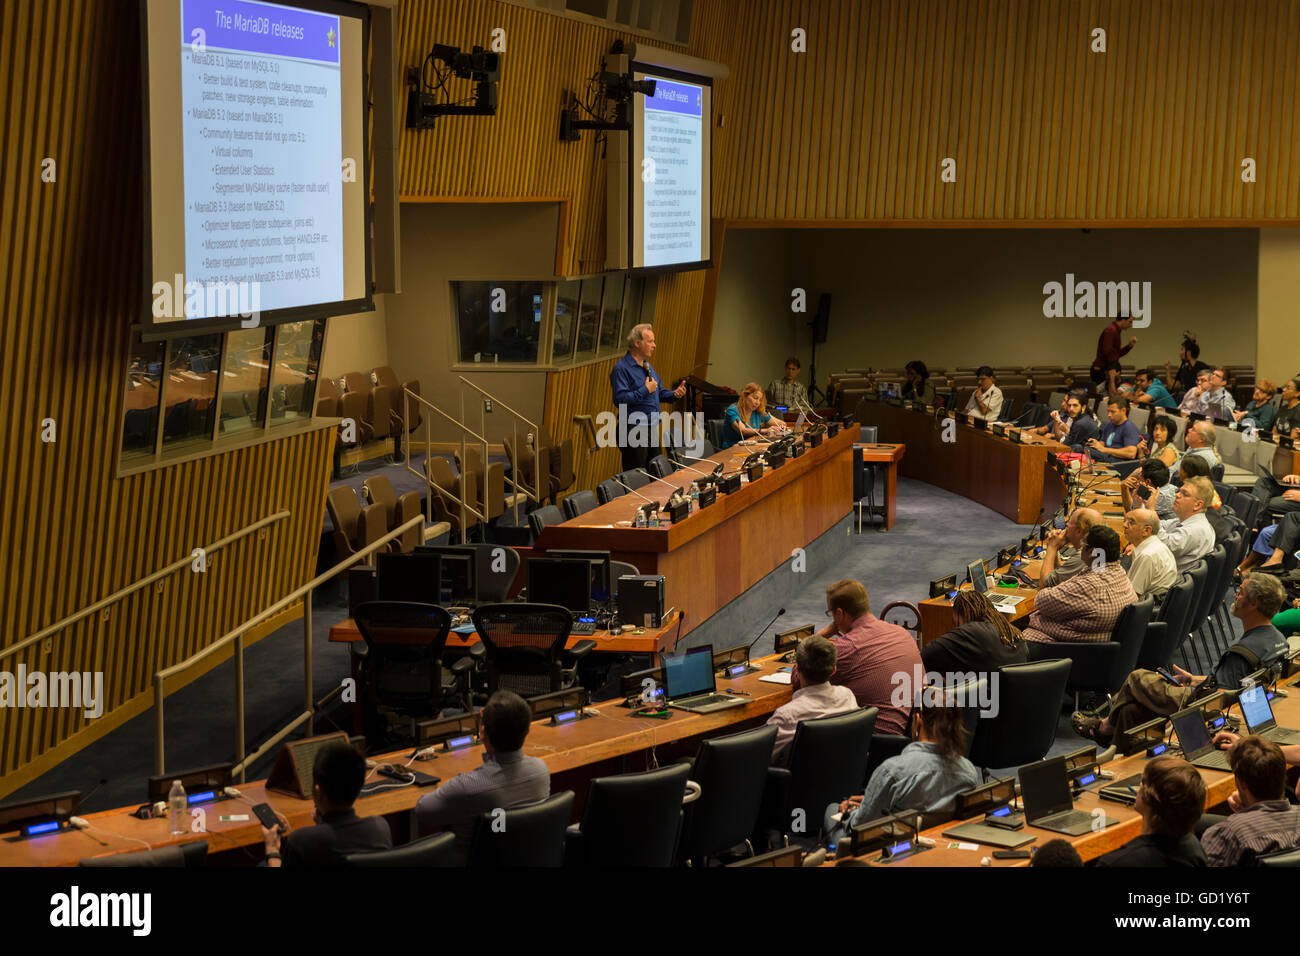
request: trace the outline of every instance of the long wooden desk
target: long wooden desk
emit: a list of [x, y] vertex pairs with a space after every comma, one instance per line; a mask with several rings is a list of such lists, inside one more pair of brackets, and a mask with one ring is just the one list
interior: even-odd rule
[[[636, 718], [612, 701], [595, 706], [596, 717], [553, 728], [544, 721], [534, 722], [523, 751], [544, 760], [550, 768], [552, 793], [572, 788], [576, 793], [575, 820], [579, 818], [589, 779], [599, 775], [647, 768], [654, 759], [661, 765], [683, 755], [692, 755], [700, 740], [763, 722], [775, 709], [791, 699], [791, 686], [762, 681], [758, 678], [786, 666], [774, 656], [753, 661], [762, 671], [718, 684], [726, 689], [746, 692], [753, 698], [744, 706], [705, 715], [673, 710], [671, 719]], [[0, 841], [0, 866], [66, 866], [88, 857], [129, 852], [152, 848], [207, 839], [210, 854], [236, 852], [236, 863], [250, 850], [246, 863], [261, 858], [262, 834], [250, 805], [266, 802], [286, 817], [292, 829], [313, 825], [314, 802], [265, 790], [265, 781], [234, 785], [244, 797], [206, 805], [206, 832], [170, 837], [166, 819], [142, 820], [131, 816], [134, 805], [82, 816], [96, 829], [64, 832], [17, 842]], [[356, 803], [357, 813], [366, 816], [406, 814], [430, 788], [406, 786], [362, 796]], [[409, 765], [444, 781], [481, 765], [483, 748], [476, 746]], [[391, 754], [371, 757], [377, 763], [408, 764], [413, 746]], [[367, 776], [367, 786], [391, 782], [373, 772]], [[220, 816], [249, 814], [250, 820], [222, 822]], [[405, 831], [394, 830], [395, 841], [404, 843]]]
[[[1074, 809], [1091, 813], [1098, 807], [1118, 823], [1074, 837], [1027, 825], [1019, 833], [1036, 837], [1036, 844], [1026, 844], [1025, 849], [1056, 838], [1067, 839], [1085, 861], [1098, 857], [1128, 842], [1141, 833], [1141, 816], [1132, 807], [1099, 798], [1098, 786], [1084, 792], [1074, 800]], [[976, 850], [966, 850], [948, 846], [959, 841], [943, 836], [943, 832], [963, 822], [978, 822], [978, 817], [963, 821], [951, 821], [926, 830], [922, 835], [935, 841], [934, 848], [886, 864], [871, 859], [872, 864], [893, 867], [958, 867], [981, 866], [981, 858], [988, 857], [992, 867], [1027, 866], [1028, 860], [992, 860], [993, 847], [982, 845]], [[1236, 787], [1232, 773], [1198, 768], [1207, 789], [1207, 809], [1223, 803]], [[1272, 704], [1279, 726], [1300, 726], [1300, 677], [1290, 679], [1289, 697], [1276, 697]], [[1148, 758], [1141, 753], [1105, 764], [1102, 769], [1113, 774], [1113, 779], [1102, 781], [1102, 786], [1141, 774]]]
[[[862, 407], [863, 424], [877, 425], [879, 441], [906, 444], [909, 453], [900, 464], [901, 473], [967, 497], [1025, 525], [1039, 520], [1040, 509], [1049, 516], [1060, 503], [1045, 496], [1044, 473], [1048, 452], [1069, 452], [1061, 443], [1034, 436], [1025, 436], [1025, 443], [1016, 443], [965, 423], [964, 417], [946, 428], [936, 416], [877, 401], [868, 401]], [[943, 441], [945, 433], [956, 440]]]
[[[655, 528], [626, 527], [645, 500], [630, 492], [569, 521], [547, 527], [536, 542], [537, 549], [589, 549], [610, 551], [614, 559], [632, 563], [643, 573], [665, 575], [665, 604], [687, 613], [682, 632], [686, 634], [791, 557], [793, 550], [804, 547], [851, 512], [852, 500], [852, 446], [861, 433], [853, 426], [752, 482], [746, 481], [738, 492], [719, 496], [714, 505], [697, 511], [678, 524]], [[676, 489], [686, 489], [699, 474], [682, 469], [637, 491], [661, 503]], [[728, 473], [737, 470], [746, 455], [767, 446], [736, 446], [714, 454], [709, 462], [722, 462]], [[709, 471], [713, 465], [691, 464], [700, 471]]]

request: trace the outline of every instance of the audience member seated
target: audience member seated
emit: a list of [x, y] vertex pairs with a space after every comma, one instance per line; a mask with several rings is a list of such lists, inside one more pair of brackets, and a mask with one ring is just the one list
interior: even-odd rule
[[[935, 813], [951, 810], [955, 796], [979, 786], [982, 780], [979, 770], [965, 757], [966, 735], [960, 707], [956, 706], [952, 689], [925, 687], [916, 694], [918, 703], [910, 719], [911, 742], [898, 755], [882, 762], [872, 774], [863, 795], [851, 796], [838, 804], [828, 805], [824, 825], [832, 843], [846, 835], [852, 827], [886, 815], [907, 810]], [[838, 824], [830, 817], [837, 812], [842, 816]]]
[[1128, 417], [1130, 405], [1128, 400], [1120, 396], [1112, 396], [1107, 403], [1107, 411], [1108, 421], [1101, 427], [1100, 436], [1086, 443], [1094, 460], [1108, 462], [1134, 460], [1138, 454], [1138, 447], [1142, 439], [1140, 432]]
[[791, 701], [778, 708], [766, 722], [778, 727], [773, 747], [772, 763], [777, 766], [785, 766], [788, 760], [788, 751], [801, 721], [840, 714], [857, 709], [858, 705], [854, 692], [847, 687], [829, 683], [836, 670], [836, 646], [827, 638], [814, 634], [800, 642], [796, 651], [796, 663], [803, 680], [803, 685], [794, 691]]
[[1273, 382], [1266, 378], [1262, 378], [1255, 384], [1251, 401], [1243, 408], [1232, 412], [1233, 419], [1241, 425], [1247, 420], [1253, 421], [1256, 429], [1263, 433], [1270, 433], [1279, 411], [1273, 402], [1277, 389]]
[[1172, 441], [1177, 429], [1177, 423], [1171, 418], [1164, 415], [1154, 415], [1150, 425], [1150, 440], [1144, 438], [1139, 446], [1139, 455], [1145, 458], [1158, 460], [1171, 470], [1179, 460], [1182, 455]]
[[[1222, 750], [1230, 750], [1241, 738], [1238, 734], [1228, 731], [1219, 731], [1214, 736], [1212, 742], [1215, 747]], [[1287, 768], [1300, 767], [1300, 743], [1280, 746]], [[1202, 833], [1216, 823], [1226, 820], [1226, 816], [1215, 814], [1205, 814], [1197, 830]], [[1235, 812], [1241, 809], [1239, 792], [1234, 791], [1226, 800], [1230, 811]], [[1295, 789], [1295, 795], [1300, 801], [1300, 780], [1298, 780]]]
[[1059, 837], [1048, 840], [1041, 845], [1033, 848], [1033, 855], [1030, 861], [1030, 867], [1059, 868], [1078, 868], [1083, 866], [1083, 862], [1077, 851], [1069, 841]]
[[[1274, 616], [1271, 623], [1287, 638], [1295, 650], [1296, 641], [1300, 641], [1300, 599], [1296, 599], [1287, 607]], [[1300, 763], [1300, 759], [1294, 762]], [[1296, 795], [1300, 798], [1300, 792]]]
[[1100, 428], [1096, 419], [1086, 408], [1084, 404], [1085, 395], [1078, 393], [1071, 393], [1069, 408], [1071, 416], [1068, 430], [1058, 440], [1069, 447], [1073, 453], [1084, 453], [1090, 446], [1090, 442], [1100, 437]]
[[1198, 421], [1186, 430], [1185, 437], [1186, 451], [1184, 457], [1199, 457], [1204, 459], [1211, 469], [1222, 461], [1216, 450], [1217, 433], [1214, 425], [1207, 421]]
[[1021, 429], [1028, 433], [1043, 436], [1049, 436], [1056, 440], [1061, 441], [1068, 432], [1073, 419], [1073, 414], [1070, 410], [1072, 398], [1077, 397], [1068, 392], [1063, 395], [1060, 410], [1052, 410], [1049, 414], [1049, 423], [1038, 427]]
[[1039, 588], [1056, 586], [1079, 574], [1083, 569], [1083, 560], [1079, 552], [1087, 534], [1094, 526], [1104, 524], [1104, 519], [1100, 512], [1092, 508], [1080, 507], [1072, 513], [1064, 529], [1054, 529], [1049, 532], [1044, 542], [1044, 552], [1039, 575]]
[[1157, 717], [1170, 715], [1217, 688], [1236, 689], [1243, 678], [1264, 666], [1277, 667], [1287, 650], [1287, 641], [1272, 624], [1271, 619], [1283, 605], [1286, 594], [1280, 582], [1270, 575], [1254, 574], [1245, 577], [1235, 593], [1232, 614], [1242, 622], [1244, 632], [1241, 638], [1221, 655], [1208, 686], [1206, 676], [1194, 675], [1175, 665], [1171, 669], [1179, 684], [1173, 685], [1156, 671], [1141, 669], [1132, 672], [1111, 701], [1109, 715], [1104, 720], [1075, 711], [1072, 721], [1075, 731], [1105, 747], [1114, 740], [1124, 748], [1128, 742], [1118, 739], [1130, 729]]
[[1212, 405], [1217, 405], [1216, 398], [1221, 401], [1222, 396], [1221, 391], [1216, 392], [1212, 384], [1214, 374], [1212, 369], [1204, 369], [1197, 373], [1195, 385], [1186, 392], [1179, 405], [1179, 410], [1183, 415], [1196, 414], [1209, 416], [1213, 413]]
[[726, 408], [723, 430], [722, 448], [730, 447], [743, 439], [771, 436], [785, 430], [784, 423], [768, 413], [764, 394], [756, 383], [751, 382], [745, 385], [736, 403]]
[[[914, 637], [901, 627], [879, 619], [870, 613], [869, 599], [865, 587], [858, 581], [844, 579], [827, 587], [827, 614], [833, 619], [818, 635], [830, 639], [836, 647], [836, 668], [831, 681], [852, 690], [859, 706], [880, 708], [874, 727], [877, 733], [901, 734], [906, 733], [908, 710], [893, 703], [893, 674], [912, 674], [921, 662]], [[797, 690], [804, 684], [804, 678], [796, 662], [792, 672], [792, 689]]]
[[1273, 425], [1274, 437], [1289, 437], [1293, 439], [1300, 439], [1300, 374], [1285, 381], [1280, 389], [1281, 398], [1278, 415]]
[[1273, 523], [1264, 528], [1256, 535], [1251, 548], [1246, 554], [1238, 565], [1234, 573], [1234, 580], [1239, 579], [1241, 575], [1261, 564], [1265, 559], [1276, 559], [1275, 565], [1280, 565], [1285, 557], [1285, 552], [1278, 554], [1279, 549], [1274, 549], [1274, 541], [1280, 528], [1280, 523]]
[[1252, 491], [1253, 495], [1264, 503], [1264, 513], [1287, 513], [1300, 510], [1300, 474], [1292, 474], [1284, 475], [1280, 482], [1270, 476], [1258, 478]]
[[1024, 663], [1027, 659], [1027, 646], [1018, 629], [1010, 623], [1007, 615], [997, 610], [986, 595], [973, 589], [958, 590], [953, 600], [954, 629], [927, 643], [921, 649], [921, 659], [926, 672], [946, 675], [990, 672], [1006, 665]]
[[1139, 600], [1151, 597], [1158, 602], [1162, 601], [1179, 576], [1175, 557], [1157, 535], [1161, 525], [1157, 512], [1146, 509], [1136, 509], [1126, 513], [1123, 526], [1126, 540], [1133, 546], [1132, 561], [1127, 571], [1130, 580]]
[[456, 834], [456, 849], [462, 858], [467, 858], [476, 820], [482, 814], [501, 808], [507, 810], [545, 800], [550, 794], [549, 768], [541, 758], [522, 754], [522, 748], [531, 726], [532, 710], [524, 699], [511, 691], [499, 690], [489, 699], [480, 715], [480, 736], [484, 749], [481, 766], [442, 782], [434, 791], [421, 797], [415, 808], [416, 823], [421, 834], [449, 828]]
[[1088, 531], [1082, 551], [1084, 566], [1080, 573], [1058, 585], [1040, 590], [1035, 601], [1035, 609], [1023, 634], [1026, 641], [1047, 642], [1102, 642], [1110, 640], [1116, 623], [1124, 607], [1136, 602], [1137, 596], [1120, 561], [1120, 540], [1116, 532], [1103, 525], [1096, 525]]
[[984, 365], [977, 370], [978, 386], [972, 394], [964, 410], [966, 414], [992, 421], [999, 419], [1003, 405], [1003, 394], [996, 384], [996, 378], [991, 367]]
[[1199, 477], [1188, 480], [1176, 492], [1173, 505], [1175, 518], [1162, 520], [1158, 535], [1174, 556], [1180, 573], [1187, 571], [1201, 558], [1213, 551], [1216, 541], [1215, 532], [1206, 515], [1206, 511], [1212, 506], [1215, 495], [1213, 486], [1209, 479]]
[[797, 356], [791, 356], [785, 362], [785, 376], [770, 383], [765, 395], [775, 405], [797, 410], [809, 401], [806, 386], [796, 380], [802, 366]]
[[1131, 401], [1149, 404], [1157, 408], [1176, 409], [1178, 405], [1153, 370], [1139, 369], [1135, 373], [1135, 382], [1128, 395]]
[[1121, 484], [1121, 497], [1125, 511], [1141, 508], [1150, 508], [1162, 519], [1174, 518], [1173, 503], [1178, 487], [1171, 482], [1169, 469], [1161, 461], [1149, 457], [1139, 468], [1128, 475]]
[[1172, 756], [1160, 756], [1145, 765], [1133, 809], [1142, 815], [1142, 830], [1140, 836], [1091, 862], [1099, 867], [1145, 867], [1198, 868], [1207, 866], [1206, 855], [1193, 831], [1205, 808], [1206, 788], [1199, 771], [1185, 760]]
[[[1300, 548], [1300, 511], [1294, 511], [1285, 515], [1280, 523], [1272, 526], [1273, 532], [1263, 543], [1272, 550], [1259, 566], [1263, 569], [1281, 569], [1287, 566], [1289, 557], [1294, 567], [1294, 556]], [[1258, 536], [1263, 540], [1268, 528]]]
[[1199, 361], [1200, 349], [1194, 336], [1187, 335], [1180, 346], [1180, 364], [1176, 372], [1172, 370], [1170, 361], [1165, 363], [1165, 381], [1171, 383], [1171, 392], [1176, 397], [1181, 396], [1195, 386], [1199, 376], [1203, 371], [1208, 375], [1211, 370], [1209, 364]]
[[[1203, 477], [1209, 479], [1211, 475], [1210, 465], [1205, 457], [1197, 456], [1192, 457], [1184, 456], [1179, 462], [1177, 468], [1177, 479], [1174, 483], [1179, 486], [1195, 478]], [[1216, 490], [1212, 503], [1212, 508], [1216, 509], [1222, 506], [1222, 502]], [[1174, 480], [1172, 474], [1170, 480]]]
[[1279, 744], [1256, 735], [1250, 735], [1237, 740], [1228, 751], [1228, 762], [1233, 772], [1237, 790], [1233, 815], [1204, 831], [1201, 841], [1210, 866], [1234, 866], [1252, 862], [1259, 856], [1300, 846], [1300, 807], [1293, 806], [1286, 799], [1286, 761]]
[[913, 360], [905, 366], [906, 381], [903, 386], [902, 393], [902, 398], [927, 405], [934, 405], [936, 400], [936, 389], [929, 381], [929, 372], [925, 363], [919, 360]]
[[388, 821], [381, 817], [359, 817], [353, 808], [367, 774], [364, 755], [350, 744], [338, 741], [326, 745], [318, 751], [313, 763], [313, 796], [316, 825], [282, 835], [279, 829], [262, 828], [268, 866], [341, 866], [346, 854], [383, 851], [393, 847]]

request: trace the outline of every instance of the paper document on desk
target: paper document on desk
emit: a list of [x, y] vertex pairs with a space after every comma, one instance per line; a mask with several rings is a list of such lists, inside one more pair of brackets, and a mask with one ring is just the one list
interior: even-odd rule
[[998, 610], [1005, 614], [1010, 615], [1015, 615], [1015, 607], [1013, 606], [994, 605]]
[[785, 685], [790, 685], [792, 681], [792, 676], [790, 671], [785, 670], [761, 676], [759, 680], [763, 682], [767, 682]]

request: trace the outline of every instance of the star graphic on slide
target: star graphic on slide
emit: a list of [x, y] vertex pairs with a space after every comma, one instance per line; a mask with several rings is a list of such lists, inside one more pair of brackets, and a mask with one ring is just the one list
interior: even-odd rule
[[335, 33], [332, 26], [331, 27], [328, 34], [328, 43], [330, 48], [334, 48]]

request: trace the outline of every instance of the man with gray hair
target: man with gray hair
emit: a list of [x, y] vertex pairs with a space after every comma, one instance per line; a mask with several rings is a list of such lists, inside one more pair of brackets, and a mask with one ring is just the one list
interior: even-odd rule
[[814, 635], [802, 640], [796, 649], [796, 661], [803, 683], [794, 691], [791, 701], [777, 709], [767, 721], [778, 728], [773, 748], [772, 763], [777, 766], [785, 766], [788, 760], [788, 750], [801, 721], [843, 713], [857, 709], [858, 705], [855, 692], [846, 686], [831, 684], [830, 679], [836, 670], [837, 653], [835, 645], [826, 637]]
[[1186, 457], [1202, 457], [1212, 470], [1214, 466], [1220, 464], [1221, 460], [1216, 449], [1217, 433], [1214, 425], [1207, 421], [1198, 421], [1185, 431]]
[[624, 470], [647, 467], [651, 458], [658, 453], [659, 408], [661, 404], [674, 402], [686, 394], [684, 381], [674, 389], [664, 388], [650, 361], [656, 347], [654, 331], [648, 322], [632, 327], [627, 339], [628, 351], [615, 365], [610, 375], [611, 388], [619, 419], [618, 433]]
[[1159, 539], [1160, 519], [1156, 512], [1148, 509], [1134, 509], [1125, 515], [1123, 526], [1126, 539], [1133, 547], [1132, 562], [1126, 571], [1139, 599], [1153, 597], [1157, 602], [1162, 601], [1179, 576], [1176, 561], [1170, 549]]
[[1158, 535], [1176, 559], [1178, 572], [1186, 572], [1201, 558], [1213, 551], [1216, 543], [1215, 531], [1205, 514], [1213, 505], [1215, 491], [1210, 479], [1196, 476], [1183, 484], [1176, 493], [1173, 506], [1176, 518], [1162, 520]]

